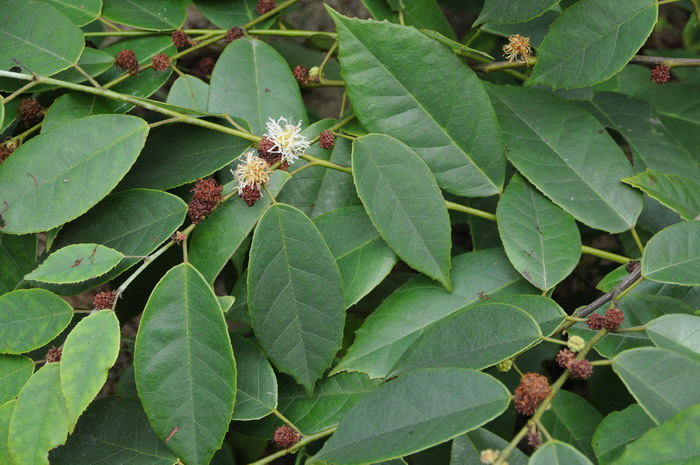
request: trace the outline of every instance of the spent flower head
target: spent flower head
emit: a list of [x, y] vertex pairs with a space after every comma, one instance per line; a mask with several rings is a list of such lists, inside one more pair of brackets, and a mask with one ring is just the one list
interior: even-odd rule
[[532, 52], [529, 40], [529, 37], [524, 37], [518, 34], [509, 36], [509, 43], [503, 47], [504, 55], [507, 60], [512, 63], [514, 61], [521, 63], [527, 63], [529, 57]]
[[270, 178], [270, 169], [268, 163], [260, 157], [256, 156], [254, 151], [251, 150], [246, 153], [242, 163], [237, 166], [236, 169], [231, 171], [238, 183], [239, 191], [246, 187], [252, 187], [259, 188], [261, 184], [269, 182]]
[[275, 144], [269, 152], [281, 154], [282, 160], [292, 163], [308, 148], [310, 144], [307, 138], [301, 134], [302, 121], [299, 121], [296, 125], [292, 124], [287, 118], [281, 117], [276, 121], [270, 118], [266, 124], [267, 131], [264, 136], [269, 139]]

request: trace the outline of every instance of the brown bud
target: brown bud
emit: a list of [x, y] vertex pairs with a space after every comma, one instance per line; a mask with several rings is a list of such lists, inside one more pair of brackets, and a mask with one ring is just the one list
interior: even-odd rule
[[139, 64], [136, 56], [133, 51], [128, 49], [124, 49], [117, 54], [115, 58], [115, 65], [124, 71], [128, 71], [132, 75], [138, 74], [139, 68]]
[[275, 431], [273, 439], [276, 445], [283, 449], [287, 449], [293, 446], [298, 443], [302, 436], [289, 426], [285, 425], [280, 427]]
[[111, 291], [104, 291], [95, 295], [93, 299], [93, 304], [95, 309], [112, 309], [116, 298], [116, 294]]
[[258, 14], [262, 15], [270, 11], [276, 7], [275, 1], [271, 0], [259, 0], [256, 7]]
[[167, 55], [162, 53], [158, 53], [152, 57], [152, 66], [155, 72], [160, 72], [165, 71], [169, 68], [170, 64], [170, 59]]
[[328, 150], [333, 150], [335, 143], [335, 138], [331, 132], [325, 130], [320, 133], [319, 139], [319, 143], [322, 148]]
[[230, 43], [242, 37], [243, 35], [243, 31], [241, 28], [237, 27], [233, 27], [227, 31], [224, 40], [226, 43]]

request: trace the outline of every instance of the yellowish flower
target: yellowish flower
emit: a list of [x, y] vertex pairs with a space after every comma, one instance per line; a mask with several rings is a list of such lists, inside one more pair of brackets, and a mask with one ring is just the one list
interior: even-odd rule
[[529, 37], [524, 37], [518, 34], [509, 36], [509, 43], [503, 47], [504, 55], [507, 60], [512, 63], [514, 61], [521, 63], [527, 63], [529, 57], [532, 52], [529, 40]]
[[261, 158], [255, 155], [255, 151], [249, 151], [244, 155], [245, 157], [244, 161], [238, 165], [236, 169], [231, 171], [238, 183], [238, 189], [241, 190], [246, 187], [252, 187], [259, 188], [261, 184], [269, 182], [271, 172], [267, 163]]
[[299, 133], [301, 132], [302, 120], [295, 125], [290, 123], [287, 118], [281, 117], [276, 121], [270, 118], [266, 125], [267, 131], [264, 136], [273, 141], [275, 145], [269, 151], [273, 153], [277, 153], [281, 154], [282, 160], [291, 164], [308, 149], [310, 144], [307, 138]]

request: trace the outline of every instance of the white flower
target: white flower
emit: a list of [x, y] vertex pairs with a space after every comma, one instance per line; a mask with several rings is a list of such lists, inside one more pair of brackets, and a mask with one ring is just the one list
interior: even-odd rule
[[244, 156], [246, 157], [243, 162], [238, 165], [235, 170], [230, 170], [239, 184], [237, 189], [241, 190], [245, 187], [254, 187], [259, 189], [261, 184], [269, 182], [270, 176], [270, 172], [269, 165], [262, 159], [255, 155], [255, 151], [248, 151]]
[[301, 130], [302, 120], [295, 125], [291, 124], [287, 118], [281, 117], [276, 121], [270, 118], [266, 125], [267, 131], [265, 136], [275, 144], [269, 152], [281, 154], [282, 160], [291, 164], [310, 146], [308, 139], [300, 134]]

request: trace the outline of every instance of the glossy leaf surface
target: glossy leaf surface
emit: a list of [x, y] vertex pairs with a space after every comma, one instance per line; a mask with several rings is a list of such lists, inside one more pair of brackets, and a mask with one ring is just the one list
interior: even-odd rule
[[40, 265], [33, 271], [25, 276], [25, 280], [44, 282], [58, 284], [74, 283], [94, 278], [104, 274], [116, 266], [124, 257], [119, 251], [97, 244], [75, 244], [55, 251]]
[[451, 243], [449, 217], [441, 192], [429, 169], [417, 154], [410, 148], [394, 138], [385, 135], [371, 134], [353, 141], [353, 173], [358, 193], [373, 223], [386, 243], [411, 267], [437, 280], [449, 290], [453, 287], [450, 280], [450, 259]]
[[517, 23], [524, 22], [539, 16], [552, 7], [560, 2], [558, 0], [486, 0], [479, 16], [474, 24], [479, 24], [488, 22], [505, 23]]
[[656, 199], [664, 205], [679, 213], [681, 217], [687, 220], [692, 220], [700, 214], [700, 183], [688, 177], [665, 173], [648, 169], [646, 171], [627, 178], [623, 178], [623, 182], [631, 185], [643, 191], [650, 196]]
[[261, 418], [271, 413], [277, 406], [277, 380], [270, 364], [260, 349], [253, 342], [232, 333], [231, 338], [236, 361], [237, 375], [237, 386], [236, 401], [232, 420], [251, 420]]
[[27, 352], [42, 346], [51, 341], [62, 332], [71, 321], [74, 311], [68, 303], [53, 293], [40, 289], [30, 289], [13, 291], [0, 297], [0, 352], [17, 354]]
[[134, 365], [137, 389], [151, 424], [159, 438], [166, 440], [177, 426], [177, 431], [168, 442], [168, 447], [185, 461], [195, 465], [208, 464], [216, 450], [220, 448], [231, 418], [235, 397], [236, 369], [226, 324], [219, 305], [209, 285], [194, 267], [186, 263], [172, 268], [157, 284], [145, 308], [136, 341]]
[[142, 29], [159, 30], [167, 30], [179, 28], [184, 22], [186, 17], [186, 3], [181, 0], [103, 0], [103, 4], [102, 15], [106, 18], [118, 23]]
[[320, 233], [308, 217], [293, 207], [278, 203], [269, 207], [260, 220], [254, 234], [247, 279], [248, 285], [247, 293], [250, 316], [255, 334], [263, 350], [279, 370], [292, 376], [310, 392], [315, 382], [330, 365], [333, 358], [340, 346], [345, 317], [342, 280], [334, 259]]
[[[370, 132], [379, 132], [396, 138], [414, 149], [428, 165], [443, 189], [463, 196], [488, 196], [500, 191], [503, 183], [505, 162], [502, 144], [492, 107], [477, 77], [452, 51], [414, 29], [388, 23], [345, 18], [332, 11], [339, 37], [340, 59], [341, 69], [354, 110], [360, 121]], [[408, 49], [401, 44], [412, 43]]]
[[700, 317], [693, 315], [674, 314], [660, 317], [648, 323], [646, 327], [646, 331], [649, 337], [657, 347], [668, 349], [695, 359], [700, 362]]
[[503, 385], [490, 376], [471, 370], [449, 368], [422, 370], [402, 376], [391, 382], [385, 384], [358, 402], [344, 417], [334, 434], [310, 463], [324, 460], [341, 465], [370, 463], [400, 457], [446, 441], [481, 425], [500, 414], [509, 404], [509, 394]]
[[5, 222], [4, 232], [18, 234], [48, 230], [80, 216], [110, 192], [133, 164], [145, 141], [148, 128], [144, 120], [132, 116], [116, 115], [100, 115], [84, 118], [65, 124], [60, 131], [51, 131], [34, 138], [21, 146], [3, 164], [3, 168], [0, 172], [0, 184], [5, 187], [0, 195], [0, 202], [5, 201], [9, 206], [2, 216]]
[[642, 261], [642, 276], [655, 281], [676, 284], [700, 286], [700, 221], [688, 221], [671, 226], [656, 234], [647, 244]]
[[566, 9], [554, 23], [538, 51], [538, 60], [530, 82], [558, 88], [582, 87], [603, 82], [621, 70], [644, 44], [657, 20], [658, 7], [655, 0], [629, 0], [623, 4], [613, 4], [605, 0], [583, 0]]
[[79, 417], [100, 391], [107, 379], [107, 372], [115, 363], [120, 347], [120, 325], [114, 312], [110, 310], [102, 310], [83, 318], [72, 330], [64, 342], [60, 365], [61, 388], [65, 400], [68, 413], [69, 431], [72, 432]]
[[538, 288], [545, 290], [551, 288], [568, 276], [578, 263], [581, 252], [581, 243], [580, 234], [573, 217], [555, 205], [520, 176], [515, 176], [511, 180], [499, 202], [496, 212], [500, 234], [506, 253], [516, 269], [529, 281]]
[[491, 95], [504, 135], [508, 158], [523, 176], [555, 203], [578, 220], [592, 227], [610, 232], [621, 232], [635, 225], [642, 208], [642, 195], [620, 182], [621, 178], [632, 175], [632, 169], [623, 152], [592, 116], [574, 104], [543, 90], [527, 87], [496, 86], [490, 85], [486, 87]]
[[45, 2], [49, 3], [72, 21], [76, 25], [81, 26], [89, 23], [95, 20], [100, 15], [102, 7], [102, 0], [42, 0]]

